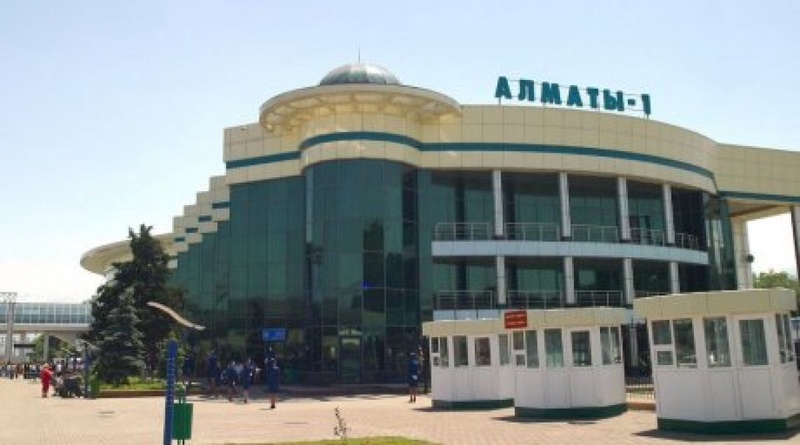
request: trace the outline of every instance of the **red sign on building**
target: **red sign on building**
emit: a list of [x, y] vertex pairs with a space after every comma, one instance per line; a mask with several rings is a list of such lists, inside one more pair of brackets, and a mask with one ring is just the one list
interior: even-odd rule
[[527, 311], [523, 310], [518, 310], [516, 311], [508, 311], [504, 313], [504, 324], [506, 329], [516, 329], [525, 328], [528, 326], [527, 317]]

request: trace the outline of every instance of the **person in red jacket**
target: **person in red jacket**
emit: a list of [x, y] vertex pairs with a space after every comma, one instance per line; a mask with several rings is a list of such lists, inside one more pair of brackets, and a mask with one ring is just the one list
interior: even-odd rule
[[53, 376], [53, 372], [51, 370], [49, 365], [45, 364], [42, 368], [40, 375], [40, 377], [42, 388], [42, 398], [46, 398], [49, 391], [51, 381]]

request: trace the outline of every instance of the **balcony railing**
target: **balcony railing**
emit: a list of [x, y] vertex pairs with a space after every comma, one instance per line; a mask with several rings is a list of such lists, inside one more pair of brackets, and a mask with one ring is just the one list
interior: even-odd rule
[[476, 240], [487, 240], [492, 238], [492, 227], [491, 223], [480, 222], [470, 223], [454, 223], [445, 222], [435, 224], [434, 241]]
[[689, 234], [679, 233], [675, 233], [675, 245], [682, 248], [694, 250], [705, 250], [700, 247], [700, 240], [697, 236]]
[[515, 290], [507, 292], [508, 307], [514, 309], [550, 309], [563, 307], [563, 297], [561, 291], [524, 291]]
[[468, 310], [491, 309], [495, 307], [494, 291], [438, 291], [435, 296], [435, 310]]
[[[449, 222], [440, 222], [435, 225], [434, 234], [434, 241], [484, 241], [494, 239], [493, 224], [488, 222], [457, 223]], [[518, 222], [504, 224], [505, 239], [515, 241], [561, 241], [562, 234], [560, 226], [556, 223]], [[572, 241], [579, 242], [608, 243], [620, 243], [621, 239], [618, 226], [607, 226], [583, 224], [576, 224], [571, 226], [572, 232]], [[631, 228], [631, 242], [644, 245], [667, 246], [665, 231], [658, 229], [651, 229]], [[675, 247], [693, 250], [703, 250], [700, 245], [700, 239], [695, 235], [680, 233], [675, 233]]]
[[582, 307], [624, 307], [625, 303], [622, 291], [610, 290], [593, 290], [591, 291], [575, 291], [576, 301], [577, 306]]
[[618, 243], [620, 238], [619, 233], [618, 226], [581, 225], [572, 225], [572, 237], [573, 241], [584, 242], [611, 243]]
[[507, 223], [505, 226], [506, 237], [510, 240], [537, 241], [559, 241], [561, 237], [560, 230], [558, 224], [552, 223]]

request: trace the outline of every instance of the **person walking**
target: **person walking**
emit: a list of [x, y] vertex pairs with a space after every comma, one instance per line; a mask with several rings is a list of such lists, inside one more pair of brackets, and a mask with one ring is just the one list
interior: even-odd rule
[[237, 381], [239, 377], [237, 372], [235, 360], [231, 360], [228, 365], [225, 371], [225, 376], [224, 376], [227, 389], [228, 400], [232, 401], [234, 394], [235, 396]]
[[242, 369], [241, 378], [241, 382], [244, 404], [248, 403], [249, 397], [249, 391], [252, 384], [255, 376], [256, 370], [255, 364], [252, 359], [248, 359]]
[[210, 390], [212, 397], [216, 398], [218, 395], [218, 390], [217, 388], [219, 380], [220, 375], [219, 362], [217, 356], [216, 351], [212, 350], [209, 354], [207, 361], [207, 374], [209, 385]]
[[270, 401], [270, 409], [275, 409], [275, 405], [279, 389], [280, 371], [275, 357], [268, 357], [266, 363], [266, 380]]
[[415, 403], [416, 401], [417, 390], [419, 382], [420, 372], [420, 363], [416, 353], [412, 352], [410, 355], [408, 366], [408, 381], [409, 399], [409, 403]]
[[44, 364], [41, 371], [40, 375], [41, 385], [41, 398], [47, 398], [51, 382], [53, 377], [53, 373], [50, 368], [48, 364]]

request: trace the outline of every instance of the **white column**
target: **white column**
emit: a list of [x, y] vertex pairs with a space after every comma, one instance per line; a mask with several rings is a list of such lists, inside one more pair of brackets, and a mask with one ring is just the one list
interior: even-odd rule
[[503, 307], [507, 306], [507, 297], [505, 273], [505, 256], [497, 256], [496, 259], [497, 287], [497, 300], [498, 306]]
[[504, 233], [503, 199], [502, 192], [502, 174], [500, 170], [493, 170], [492, 173], [493, 197], [494, 209], [494, 233], [495, 237], [501, 237]]
[[753, 285], [752, 270], [751, 263], [748, 259], [749, 255], [749, 239], [747, 229], [747, 224], [746, 220], [739, 218], [732, 218], [731, 221], [733, 235], [734, 253], [736, 268], [737, 289], [752, 289]]
[[629, 217], [629, 207], [627, 185], [627, 180], [623, 177], [617, 177], [617, 198], [619, 211], [620, 229], [620, 234], [621, 240], [625, 242], [630, 241], [631, 235]]
[[632, 305], [635, 296], [634, 283], [632, 262], [632, 258], [624, 258], [623, 261], [624, 285], [625, 301], [626, 305]]
[[664, 212], [665, 220], [666, 242], [667, 245], [674, 245], [675, 243], [674, 217], [671, 196], [671, 186], [667, 183], [662, 185]]
[[565, 304], [568, 306], [576, 306], [576, 298], [574, 286], [574, 270], [573, 257], [564, 257], [564, 266], [565, 292]]
[[570, 207], [569, 198], [569, 191], [568, 176], [566, 172], [559, 172], [559, 188], [561, 211], [561, 233], [563, 238], [572, 238], [571, 227]]
[[681, 293], [680, 287], [680, 283], [678, 263], [673, 261], [669, 263], [669, 266], [670, 292], [673, 294]]

